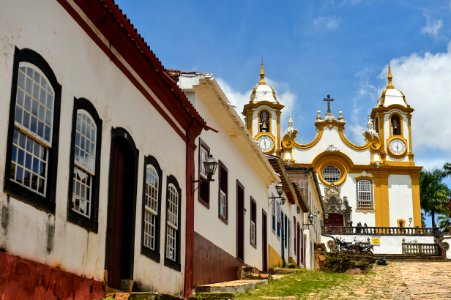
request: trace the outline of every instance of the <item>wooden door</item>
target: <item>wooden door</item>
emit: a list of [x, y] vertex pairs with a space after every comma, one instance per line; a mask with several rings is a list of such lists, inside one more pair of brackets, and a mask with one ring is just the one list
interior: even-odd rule
[[108, 272], [108, 286], [117, 289], [121, 289], [121, 279], [133, 279], [134, 238], [135, 216], [136, 190], [137, 151], [134, 147], [134, 143], [123, 137], [122, 130], [113, 134], [111, 150], [110, 179], [110, 186], [106, 252], [106, 269]]
[[242, 261], [244, 261], [244, 188], [237, 180], [237, 258]]
[[267, 253], [268, 249], [267, 240], [267, 216], [264, 210], [262, 210], [262, 270], [263, 272], [267, 272]]
[[300, 262], [301, 253], [300, 255], [301, 250], [300, 246], [301, 234], [301, 230], [299, 222], [297, 222], [296, 231], [296, 246], [295, 244], [296, 249], [297, 261], [297, 265], [300, 266], [301, 260]]

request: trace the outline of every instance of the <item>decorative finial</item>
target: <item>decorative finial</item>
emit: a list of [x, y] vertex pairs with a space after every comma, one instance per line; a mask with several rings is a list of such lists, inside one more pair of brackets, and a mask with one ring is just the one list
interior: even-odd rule
[[389, 63], [388, 69], [388, 73], [387, 78], [388, 80], [387, 87], [385, 88], [390, 89], [394, 89], [394, 86], [392, 80], [393, 77], [392, 76], [391, 67]]
[[343, 112], [341, 111], [339, 111], [339, 115], [338, 120], [343, 120]]
[[292, 128], [294, 123], [293, 118], [292, 120], [292, 115], [290, 112], [289, 121], [288, 119], [288, 124], [289, 128]]
[[368, 118], [368, 124], [367, 122], [368, 130], [374, 130], [373, 121], [370, 115]]
[[263, 57], [262, 60], [260, 68], [260, 79], [259, 84], [266, 84], [265, 80], [264, 79], [265, 75], [264, 70]]
[[317, 116], [316, 120], [321, 120], [322, 118], [321, 112], [319, 109], [317, 112]]

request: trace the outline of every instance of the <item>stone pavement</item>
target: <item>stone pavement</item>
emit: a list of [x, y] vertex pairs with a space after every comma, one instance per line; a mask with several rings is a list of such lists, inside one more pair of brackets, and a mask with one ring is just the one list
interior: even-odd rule
[[309, 294], [303, 299], [394, 299], [398, 300], [409, 299], [415, 300], [434, 299], [451, 299], [451, 261], [447, 262], [400, 262], [389, 262], [389, 266], [379, 266], [375, 265], [374, 270], [368, 274], [354, 275], [353, 279], [345, 285], [341, 285], [337, 286], [332, 289]]

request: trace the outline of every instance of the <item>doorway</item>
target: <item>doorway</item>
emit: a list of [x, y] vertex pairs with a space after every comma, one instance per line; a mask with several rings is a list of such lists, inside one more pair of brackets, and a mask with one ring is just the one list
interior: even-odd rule
[[267, 241], [267, 215], [265, 211], [263, 209], [262, 211], [262, 270], [263, 272], [267, 272], [267, 258], [268, 260], [267, 255], [268, 248]]
[[135, 222], [136, 193], [137, 175], [138, 153], [132, 138], [124, 128], [112, 128], [112, 134], [110, 164], [110, 180], [108, 210], [106, 251], [105, 268], [108, 273], [108, 286], [112, 288], [121, 290], [121, 280], [129, 280], [133, 279], [134, 244]]
[[237, 182], [237, 258], [243, 262], [244, 262], [244, 188], [242, 184], [238, 181]]

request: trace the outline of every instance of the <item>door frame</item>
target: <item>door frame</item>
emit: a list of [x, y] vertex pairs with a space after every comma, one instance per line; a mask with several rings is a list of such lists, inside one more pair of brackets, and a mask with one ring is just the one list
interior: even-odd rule
[[[239, 180], [236, 180], [236, 236], [236, 255], [237, 259], [243, 262], [244, 262], [245, 252], [245, 219], [244, 215], [245, 207], [245, 189], [243, 185], [241, 184]], [[240, 239], [241, 241], [242, 253], [242, 257], [239, 257], [240, 243]], [[239, 190], [241, 189], [243, 194], [241, 199], [240, 200], [239, 194]], [[240, 228], [239, 228], [240, 218], [242, 223], [242, 229], [240, 233]], [[242, 210], [240, 213], [240, 201], [242, 205]]]
[[138, 174], [139, 156], [139, 152], [135, 145], [134, 141], [126, 129], [119, 127], [111, 127], [110, 156], [108, 186], [108, 194], [107, 215], [106, 232], [105, 255], [105, 261], [104, 268], [106, 272], [106, 279], [108, 280], [109, 276], [107, 272], [109, 271], [109, 265], [110, 245], [111, 241], [108, 232], [111, 226], [111, 221], [113, 205], [112, 200], [112, 186], [114, 182], [113, 173], [112, 175], [114, 160], [113, 153], [112, 151], [114, 146], [118, 139], [123, 139], [128, 145], [133, 155], [133, 159], [135, 160], [133, 176], [131, 180], [132, 188], [132, 227], [130, 244], [131, 242], [130, 265], [130, 274], [128, 279], [133, 279], [134, 268], [135, 242], [136, 218], [136, 205]]
[[267, 218], [267, 214], [263, 208], [262, 211], [262, 271], [267, 273], [268, 269], [268, 241]]

